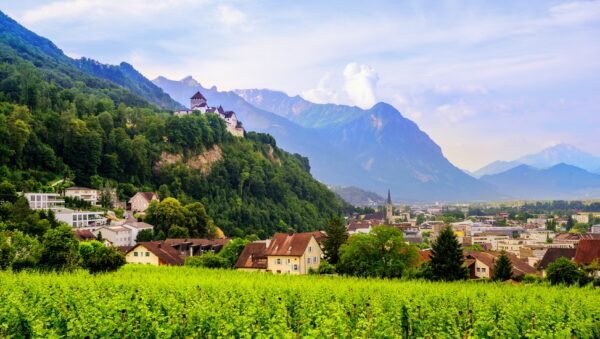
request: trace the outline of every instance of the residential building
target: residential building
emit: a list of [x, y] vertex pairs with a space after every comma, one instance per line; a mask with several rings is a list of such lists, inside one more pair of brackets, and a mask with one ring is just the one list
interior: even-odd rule
[[479, 245], [485, 248], [488, 247], [494, 251], [498, 250], [498, 242], [501, 241], [509, 240], [509, 237], [506, 235], [502, 235], [491, 233], [481, 233], [471, 237], [471, 245]]
[[238, 259], [235, 264], [235, 268], [239, 270], [249, 271], [266, 272], [268, 264], [267, 249], [270, 243], [270, 240], [265, 240], [261, 241], [257, 241], [247, 244], [244, 248]]
[[588, 265], [594, 262], [600, 263], [600, 239], [582, 239], [577, 246], [575, 255], [574, 260], [577, 264], [582, 265]]
[[600, 234], [588, 233], [589, 234], [571, 233], [559, 233], [554, 237], [553, 241], [553, 245], [570, 245], [570, 247], [576, 247], [579, 242], [584, 239], [600, 239]]
[[137, 192], [129, 201], [128, 206], [131, 211], [139, 213], [144, 213], [149, 206], [152, 201], [159, 201], [158, 193], [150, 192]]
[[[495, 264], [497, 259], [500, 254], [499, 252], [481, 252], [469, 251], [465, 253], [465, 263], [469, 270], [471, 279], [488, 279], [493, 277]], [[505, 254], [510, 258], [512, 265], [513, 276], [520, 276], [526, 274], [537, 274], [537, 272], [534, 268], [518, 258], [514, 255], [509, 253]]]
[[127, 247], [131, 246], [133, 242], [131, 229], [121, 226], [108, 226], [95, 229], [93, 232], [96, 237], [100, 234], [103, 239], [110, 241], [113, 247]]
[[72, 227], [81, 228], [93, 228], [102, 226], [107, 224], [107, 219], [104, 217], [103, 212], [91, 211], [77, 211], [69, 209], [63, 208], [61, 209], [55, 210], [55, 215], [56, 219], [60, 222], [66, 223]]
[[159, 242], [141, 242], [128, 250], [125, 255], [126, 262], [132, 264], [145, 264], [158, 266], [169, 265], [183, 265], [184, 261], [178, 254], [176, 250], [170, 246], [166, 246]]
[[266, 252], [267, 260], [267, 270], [274, 273], [307, 274], [310, 269], [318, 269], [323, 253], [314, 236], [310, 233], [298, 233], [294, 234], [276, 233], [273, 237]]
[[206, 239], [196, 239], [192, 238], [188, 239], [173, 239], [166, 239], [161, 242], [165, 247], [168, 246], [176, 250], [179, 257], [185, 260], [185, 258], [192, 256], [200, 256], [206, 253], [218, 254], [230, 240], [229, 238], [212, 240]]
[[124, 223], [123, 222], [122, 227], [128, 228], [131, 232], [131, 238], [132, 240], [130, 244], [132, 246], [136, 244], [136, 240], [138, 235], [140, 231], [145, 230], [153, 230], [153, 225], [143, 222], [136, 221], [135, 219], [129, 219]]
[[599, 225], [595, 225], [591, 227], [591, 229], [590, 233], [596, 234], [600, 234], [600, 223]]
[[24, 196], [27, 200], [31, 209], [40, 210], [53, 210], [58, 209], [64, 207], [64, 200], [59, 194], [55, 193], [24, 193]]
[[89, 241], [96, 240], [96, 237], [91, 230], [87, 229], [74, 229], [74, 233], [77, 240], [82, 241]]
[[541, 260], [538, 262], [537, 267], [542, 273], [543, 277], [546, 275], [546, 270], [550, 264], [551, 264], [561, 257], [568, 258], [566, 259], [573, 260], [576, 253], [576, 248], [548, 248]]
[[77, 198], [89, 202], [93, 207], [99, 204], [101, 194], [99, 190], [83, 187], [71, 187], [66, 189], [65, 190], [65, 197]]

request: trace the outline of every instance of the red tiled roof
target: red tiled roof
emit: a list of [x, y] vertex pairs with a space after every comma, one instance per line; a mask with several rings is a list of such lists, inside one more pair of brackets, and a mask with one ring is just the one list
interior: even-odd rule
[[135, 194], [141, 196], [146, 200], [149, 202], [151, 202], [155, 196], [157, 200], [158, 199], [158, 195], [156, 193], [152, 192], [139, 192]]
[[544, 270], [552, 263], [556, 261], [559, 257], [564, 257], [571, 260], [575, 257], [576, 249], [574, 248], [549, 248], [544, 255], [540, 261], [538, 265], [538, 269]]
[[253, 242], [246, 245], [243, 250], [235, 264], [235, 268], [263, 269], [267, 269], [267, 255], [266, 257], [267, 246], [265, 242], [261, 241], [256, 241], [258, 242]]
[[315, 231], [313, 232], [305, 232], [312, 234], [315, 239], [320, 246], [321, 246], [326, 237], [326, 233], [323, 231]]
[[278, 233], [273, 236], [273, 238], [267, 250], [267, 256], [301, 256], [305, 251], [310, 241], [313, 237], [312, 233], [298, 233], [290, 235], [283, 233]]
[[587, 265], [595, 260], [600, 262], [600, 239], [581, 239], [576, 249], [576, 252], [574, 260], [577, 264], [583, 264]]
[[162, 244], [161, 242], [141, 242], [126, 252], [128, 253], [130, 252], [139, 246], [143, 246], [155, 255], [164, 263], [171, 265], [183, 265], [184, 261], [178, 254], [176, 250], [170, 246]]
[[190, 98], [193, 99], [199, 99], [206, 100], [206, 98], [198, 91]]
[[76, 229], [75, 232], [75, 237], [80, 241], [95, 240], [96, 238], [96, 236], [89, 230], [84, 230]]
[[[495, 265], [495, 262], [500, 254], [499, 252], [487, 252], [465, 251], [465, 259], [476, 259], [488, 266], [490, 270], [490, 274], [493, 274], [493, 270]], [[510, 253], [505, 253], [510, 259], [512, 263], [513, 275], [518, 276], [526, 274], [537, 274], [538, 272], [531, 266], [516, 256]]]

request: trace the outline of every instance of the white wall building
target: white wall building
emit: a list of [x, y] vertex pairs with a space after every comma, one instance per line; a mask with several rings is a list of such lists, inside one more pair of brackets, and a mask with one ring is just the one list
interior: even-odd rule
[[55, 215], [57, 220], [65, 223], [73, 227], [80, 228], [86, 228], [91, 227], [93, 228], [105, 225], [107, 224], [107, 219], [104, 217], [102, 212], [86, 211], [76, 211], [69, 209], [64, 208], [55, 211]]
[[101, 234], [103, 239], [110, 241], [114, 247], [119, 247], [132, 246], [133, 239], [132, 238], [132, 232], [129, 228], [121, 226], [107, 226], [105, 227], [101, 227], [93, 231], [94, 235], [99, 236], [97, 235]]
[[64, 206], [64, 200], [59, 194], [53, 193], [25, 193], [24, 196], [28, 201], [31, 209], [39, 210], [42, 209], [58, 209]]
[[71, 187], [66, 189], [65, 190], [65, 197], [69, 197], [78, 198], [85, 201], [89, 202], [92, 206], [98, 205], [100, 198], [100, 191], [95, 189], [83, 187]]

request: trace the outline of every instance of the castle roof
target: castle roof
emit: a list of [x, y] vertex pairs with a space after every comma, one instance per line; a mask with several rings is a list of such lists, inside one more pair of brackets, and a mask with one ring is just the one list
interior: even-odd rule
[[193, 99], [199, 99], [206, 100], [206, 98], [198, 91], [190, 98]]

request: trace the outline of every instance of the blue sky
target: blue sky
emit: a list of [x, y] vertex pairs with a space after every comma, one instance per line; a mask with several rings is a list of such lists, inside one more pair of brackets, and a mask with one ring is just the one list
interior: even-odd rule
[[160, 75], [176, 79], [191, 75], [206, 86], [216, 85], [220, 89], [249, 88], [268, 88], [282, 90], [293, 95], [299, 94], [312, 101], [351, 104], [368, 107], [378, 101], [389, 102], [414, 121], [441, 146], [446, 156], [459, 167], [474, 170], [494, 160], [510, 160], [561, 142], [569, 143], [594, 154], [600, 154], [600, 1], [534, 1], [328, 1], [92, 0], [0, 0], [0, 9], [37, 33], [51, 39], [69, 55], [90, 57], [106, 63], [130, 62], [150, 79]]

